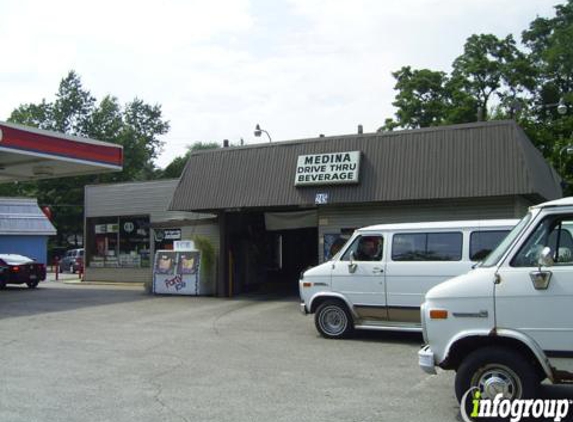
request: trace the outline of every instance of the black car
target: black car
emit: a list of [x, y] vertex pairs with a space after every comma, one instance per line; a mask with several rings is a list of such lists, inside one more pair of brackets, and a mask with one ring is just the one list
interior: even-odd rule
[[46, 280], [46, 268], [44, 264], [38, 263], [34, 260], [26, 256], [15, 254], [0, 254], [0, 289], [4, 288], [9, 284], [25, 284], [32, 289], [36, 288], [40, 281]]

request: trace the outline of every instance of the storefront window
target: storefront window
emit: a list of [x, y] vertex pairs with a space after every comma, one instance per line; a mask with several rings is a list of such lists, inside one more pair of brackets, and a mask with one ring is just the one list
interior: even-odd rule
[[129, 217], [119, 217], [119, 263], [121, 267], [150, 267], [150, 230], [148, 217]]
[[88, 241], [87, 245], [88, 253], [87, 259], [89, 267], [110, 268], [124, 267], [129, 268], [150, 267], [150, 240], [149, 217], [143, 216], [129, 216], [127, 217], [112, 217], [87, 219]]

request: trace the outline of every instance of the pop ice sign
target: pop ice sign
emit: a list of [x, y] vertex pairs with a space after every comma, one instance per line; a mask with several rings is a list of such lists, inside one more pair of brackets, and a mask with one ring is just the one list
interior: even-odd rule
[[295, 186], [316, 185], [348, 184], [359, 182], [359, 172], [361, 153], [360, 151], [353, 151], [349, 152], [343, 152], [298, 156], [295, 180]]

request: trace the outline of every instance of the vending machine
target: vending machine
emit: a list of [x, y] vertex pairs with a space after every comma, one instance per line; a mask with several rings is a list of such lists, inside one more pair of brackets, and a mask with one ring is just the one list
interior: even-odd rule
[[155, 253], [153, 275], [153, 292], [157, 294], [184, 295], [208, 295], [213, 294], [213, 286], [201, 281], [200, 272], [201, 252], [196, 250], [192, 242], [177, 242], [183, 245], [176, 245], [175, 250], [157, 250]]

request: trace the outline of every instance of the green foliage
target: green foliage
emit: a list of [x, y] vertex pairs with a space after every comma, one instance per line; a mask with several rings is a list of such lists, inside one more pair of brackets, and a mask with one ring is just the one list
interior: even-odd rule
[[212, 244], [209, 239], [203, 236], [196, 235], [192, 237], [196, 247], [201, 253], [200, 272], [200, 278], [206, 282], [206, 283], [210, 283], [214, 282], [213, 278], [215, 273], [216, 255], [215, 250]]
[[220, 148], [219, 144], [215, 142], [196, 142], [191, 145], [187, 147], [188, 149], [187, 153], [183, 156], [176, 157], [161, 173], [161, 178], [179, 178], [183, 171], [191, 153], [195, 151], [207, 150]]
[[[461, 55], [454, 60], [450, 74], [429, 69], [413, 69], [409, 66], [404, 66], [394, 73], [396, 94], [393, 105], [398, 109], [393, 119], [386, 119], [382, 130], [392, 130], [396, 128], [415, 128], [478, 121], [478, 109], [481, 119], [516, 119], [546, 158], [569, 184], [573, 184], [573, 155], [566, 155], [566, 147], [573, 144], [573, 0], [569, 0], [555, 7], [555, 16], [551, 18], [537, 17], [522, 34], [522, 43], [526, 48], [519, 49], [512, 35], [501, 38], [491, 34], [474, 34], [467, 39]], [[562, 99], [570, 108], [565, 115], [558, 115], [556, 105]], [[567, 188], [566, 194], [573, 193], [572, 188]]]
[[410, 128], [417, 128], [450, 124], [472, 121], [477, 108], [475, 100], [461, 89], [461, 80], [458, 76], [449, 77], [445, 72], [433, 71], [428, 69], [412, 70], [410, 66], [405, 66], [392, 74], [397, 81], [395, 87], [398, 92], [393, 103], [397, 109], [396, 120], [387, 119], [382, 129], [391, 130], [397, 127]]
[[0, 195], [37, 197], [40, 205], [49, 205], [53, 211], [55, 225], [58, 230], [58, 244], [65, 244], [65, 240], [69, 235], [83, 235], [84, 185], [104, 182], [108, 183], [124, 181], [147, 180], [155, 177], [156, 168], [153, 162], [161, 150], [163, 144], [157, 137], [168, 132], [169, 124], [162, 119], [160, 105], [150, 106], [137, 98], [123, 106], [113, 96], [106, 96], [99, 102], [83, 87], [79, 75], [71, 70], [66, 77], [61, 81], [53, 102], [49, 102], [44, 99], [38, 104], [23, 104], [14, 110], [8, 120], [12, 122], [73, 135], [91, 138], [122, 145], [124, 157], [123, 171], [101, 175], [63, 178], [24, 183], [16, 183], [0, 185]]

